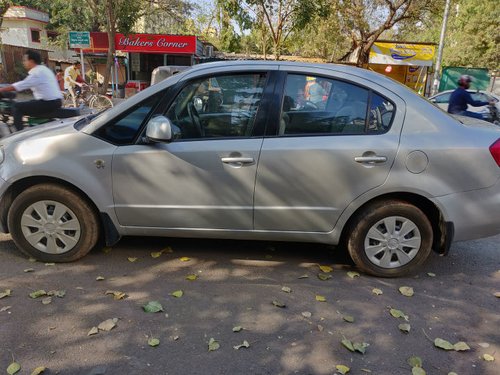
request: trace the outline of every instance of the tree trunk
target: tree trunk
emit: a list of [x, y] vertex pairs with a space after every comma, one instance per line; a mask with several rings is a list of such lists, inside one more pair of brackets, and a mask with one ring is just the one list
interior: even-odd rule
[[98, 90], [102, 94], [106, 94], [108, 88], [109, 82], [111, 75], [111, 71], [114, 61], [115, 48], [115, 44], [116, 24], [112, 4], [108, 4], [106, 11], [107, 11], [107, 18], [106, 27], [108, 35], [108, 39], [109, 49], [108, 48], [106, 67], [104, 77], [104, 85]]

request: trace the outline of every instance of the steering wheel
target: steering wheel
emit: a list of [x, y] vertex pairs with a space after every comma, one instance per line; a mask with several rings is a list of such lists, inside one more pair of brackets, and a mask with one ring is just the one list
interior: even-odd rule
[[308, 110], [318, 110], [319, 108], [316, 104], [310, 101], [305, 101], [301, 109]]
[[197, 131], [201, 138], [205, 136], [205, 132], [203, 127], [201, 123], [199, 115], [192, 101], [190, 101], [187, 106], [187, 111], [189, 116]]

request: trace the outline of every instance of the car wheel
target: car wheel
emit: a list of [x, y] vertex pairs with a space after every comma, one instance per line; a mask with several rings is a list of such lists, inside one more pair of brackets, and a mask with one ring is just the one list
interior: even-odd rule
[[347, 239], [347, 248], [352, 259], [360, 269], [371, 275], [385, 277], [399, 277], [412, 272], [422, 264], [430, 254], [433, 240], [433, 232], [431, 224], [425, 214], [418, 208], [406, 202], [395, 201], [382, 201], [368, 206], [354, 217]]
[[45, 262], [68, 262], [76, 260], [84, 256], [96, 245], [99, 235], [99, 225], [97, 215], [82, 197], [69, 189], [53, 184], [44, 184], [30, 187], [21, 193], [13, 202], [8, 214], [8, 226], [13, 239], [18, 248], [28, 255]]

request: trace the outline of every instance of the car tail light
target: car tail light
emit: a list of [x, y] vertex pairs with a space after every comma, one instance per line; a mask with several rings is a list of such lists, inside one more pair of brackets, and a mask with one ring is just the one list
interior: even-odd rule
[[500, 167], [500, 139], [499, 139], [489, 147], [492, 156], [496, 162], [499, 167]]

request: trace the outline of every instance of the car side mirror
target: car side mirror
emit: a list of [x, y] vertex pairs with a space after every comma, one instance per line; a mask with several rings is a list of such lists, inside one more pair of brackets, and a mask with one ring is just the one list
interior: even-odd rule
[[156, 116], [149, 120], [147, 124], [146, 133], [146, 137], [149, 141], [154, 142], [170, 142], [175, 139], [179, 138], [181, 131], [176, 125], [172, 124], [170, 120], [164, 116]]

